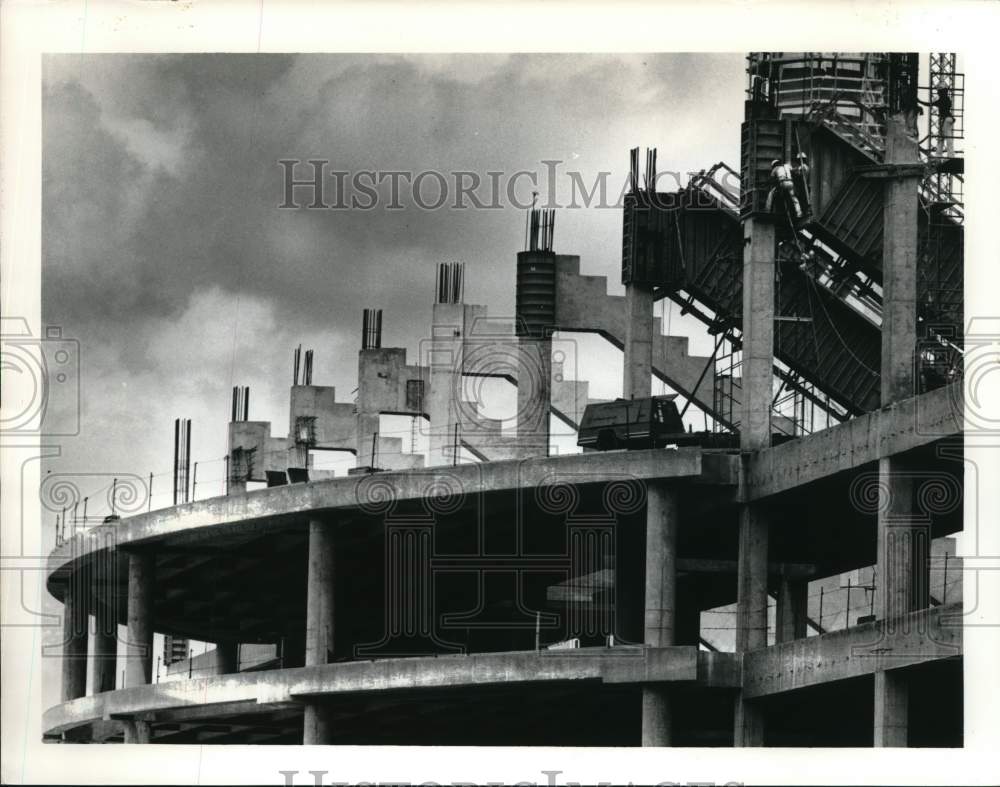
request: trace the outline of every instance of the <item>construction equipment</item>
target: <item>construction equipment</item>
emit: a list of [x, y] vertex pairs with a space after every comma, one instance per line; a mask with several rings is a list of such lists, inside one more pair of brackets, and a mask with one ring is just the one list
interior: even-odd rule
[[688, 440], [691, 436], [686, 432], [675, 402], [676, 393], [640, 399], [617, 399], [612, 402], [591, 404], [586, 407], [580, 425], [577, 445], [586, 448], [595, 448], [602, 451], [620, 449], [653, 448]]

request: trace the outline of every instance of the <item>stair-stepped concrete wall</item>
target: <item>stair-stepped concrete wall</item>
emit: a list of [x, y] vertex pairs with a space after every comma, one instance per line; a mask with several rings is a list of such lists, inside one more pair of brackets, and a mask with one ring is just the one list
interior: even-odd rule
[[384, 414], [423, 416], [427, 414], [427, 391], [430, 372], [426, 366], [408, 364], [406, 348], [373, 348], [359, 350], [358, 369], [358, 391], [356, 407], [356, 443], [357, 467], [373, 466], [372, 437], [379, 429], [379, 415]]
[[[582, 275], [579, 271], [579, 258], [559, 256], [557, 260], [556, 286], [557, 300], [556, 316], [559, 330], [598, 333], [620, 349], [625, 345], [625, 297], [607, 293], [607, 276]], [[724, 414], [715, 412], [713, 404], [714, 373], [712, 367], [705, 372], [710, 357], [689, 355], [689, 339], [685, 337], [663, 335], [659, 318], [653, 318], [653, 373], [685, 397], [693, 397], [694, 403], [717, 418]]]

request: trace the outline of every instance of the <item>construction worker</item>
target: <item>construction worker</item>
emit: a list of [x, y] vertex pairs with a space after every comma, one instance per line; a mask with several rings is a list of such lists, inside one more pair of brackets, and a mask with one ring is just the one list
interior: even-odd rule
[[804, 216], [808, 216], [811, 212], [809, 193], [809, 183], [808, 181], [810, 169], [807, 161], [807, 155], [804, 151], [797, 154], [797, 161], [793, 169], [793, 177], [795, 182], [796, 190]]
[[937, 144], [930, 149], [935, 152], [944, 157], [952, 157], [954, 153], [954, 123], [953, 106], [949, 89], [941, 86], [938, 90], [938, 98], [932, 102], [917, 101], [922, 105], [938, 109], [938, 127]]
[[791, 167], [777, 158], [771, 161], [770, 178], [773, 184], [767, 196], [765, 210], [770, 213], [773, 209], [774, 197], [779, 191], [783, 197], [787, 206], [791, 211], [796, 222], [802, 218], [802, 210], [797, 196]]

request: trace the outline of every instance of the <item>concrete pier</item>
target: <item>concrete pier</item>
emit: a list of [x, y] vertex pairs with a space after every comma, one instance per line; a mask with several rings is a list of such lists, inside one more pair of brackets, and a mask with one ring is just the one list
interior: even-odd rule
[[[882, 269], [883, 274], [881, 402], [882, 406], [913, 396], [916, 392], [914, 368], [917, 336], [916, 325], [918, 226], [918, 198], [919, 174], [900, 177], [890, 177], [886, 180], [883, 212], [884, 230]], [[919, 164], [919, 155], [916, 141], [907, 135], [901, 118], [890, 118], [887, 130], [885, 162], [890, 166]]]
[[93, 689], [95, 694], [113, 690], [116, 686], [117, 670], [117, 625], [112, 611], [103, 605], [99, 605], [95, 619], [95, 630], [93, 640], [94, 678]]
[[[886, 179], [884, 209], [881, 404], [885, 406], [912, 397], [915, 391], [917, 253], [918, 249], [918, 176], [911, 175]], [[879, 618], [890, 622], [929, 603], [926, 593], [929, 584], [927, 555], [929, 537], [926, 524], [915, 521], [914, 478], [902, 457], [890, 456], [879, 459], [879, 504], [877, 518], [877, 610]], [[874, 746], [906, 746], [908, 735], [908, 686], [904, 677], [888, 669], [875, 674]], [[917, 141], [907, 134], [902, 116], [888, 119], [885, 162], [890, 166], [919, 164]]]
[[652, 287], [644, 284], [633, 283], [626, 285], [625, 308], [624, 382], [623, 389], [623, 399], [639, 399], [651, 396], [652, 390], [652, 352], [653, 330], [653, 309], [654, 301]]
[[551, 340], [521, 337], [518, 343], [517, 436], [524, 457], [549, 456], [550, 427], [549, 418], [552, 394]]
[[62, 680], [62, 698], [64, 702], [82, 697], [86, 694], [87, 672], [88, 629], [87, 600], [85, 591], [80, 582], [71, 580], [64, 596]]
[[124, 743], [129, 744], [147, 744], [151, 742], [151, 726], [148, 721], [136, 720], [123, 720]]
[[307, 589], [305, 665], [310, 666], [328, 663], [334, 644], [334, 602], [335, 580], [334, 561], [335, 549], [333, 528], [331, 524], [317, 519], [309, 522], [309, 543]]
[[[654, 482], [647, 486], [646, 557], [646, 577], [644, 639], [646, 645], [658, 648], [675, 645], [677, 619], [677, 594], [676, 573], [677, 569], [678, 509], [676, 492], [663, 484]], [[669, 746], [672, 742], [672, 723], [669, 692], [665, 685], [647, 684], [642, 689], [642, 746]]]
[[239, 643], [229, 642], [220, 642], [216, 644], [216, 666], [217, 674], [230, 674], [238, 672], [239, 664], [238, 665], [240, 648]]
[[782, 576], [779, 581], [779, 587], [776, 605], [775, 639], [777, 643], [788, 642], [805, 637], [807, 633], [808, 582], [804, 580], [795, 580]]
[[740, 431], [742, 451], [755, 451], [770, 445], [771, 432], [770, 417], [772, 394], [774, 342], [775, 260], [775, 227], [769, 219], [749, 218], [744, 223], [745, 244], [743, 273], [742, 378], [741, 417]]
[[884, 670], [874, 673], [875, 694], [874, 717], [874, 747], [906, 747], [908, 742], [908, 725], [909, 691], [905, 675], [896, 670]]
[[[742, 452], [755, 452], [770, 446], [771, 436], [770, 416], [773, 384], [775, 272], [775, 227], [769, 219], [751, 217], [744, 222], [742, 399], [740, 431]], [[736, 649], [739, 653], [767, 646], [768, 557], [769, 524], [766, 512], [757, 504], [744, 504], [740, 510], [737, 582]], [[736, 698], [734, 741], [736, 746], [763, 746], [763, 721], [758, 708], [751, 702], [744, 700], [741, 691]]]
[[[306, 615], [305, 666], [315, 666], [327, 664], [333, 654], [334, 640], [335, 544], [332, 524], [312, 519], [309, 524], [309, 540]], [[305, 708], [303, 741], [305, 745], [329, 743], [330, 727], [324, 707], [316, 703], [308, 703]]]
[[100, 553], [96, 561], [96, 594], [95, 623], [92, 652], [94, 663], [94, 671], [93, 690], [95, 694], [115, 690], [117, 677], [117, 648], [118, 644], [116, 608], [118, 599], [117, 588], [117, 555], [108, 543], [105, 550]]
[[769, 530], [767, 513], [758, 506], [745, 505], [740, 512], [738, 566], [738, 596], [736, 630], [736, 651], [753, 650], [767, 646], [768, 568], [768, 550]]
[[135, 552], [129, 555], [128, 584], [128, 616], [127, 621], [128, 631], [125, 687], [132, 687], [151, 683], [153, 662], [153, 607], [155, 587], [155, 559], [151, 554]]
[[427, 465], [431, 467], [455, 464], [460, 453], [461, 429], [459, 422], [458, 402], [461, 397], [465, 345], [464, 340], [467, 324], [467, 307], [462, 302], [454, 303], [435, 303], [433, 307], [432, 340], [428, 360], [430, 368], [430, 381], [427, 392], [427, 407], [430, 425]]
[[356, 449], [357, 463], [358, 467], [375, 466], [378, 459], [373, 453], [374, 436], [379, 432], [380, 424], [379, 414], [375, 413], [358, 412], [357, 421], [357, 432]]

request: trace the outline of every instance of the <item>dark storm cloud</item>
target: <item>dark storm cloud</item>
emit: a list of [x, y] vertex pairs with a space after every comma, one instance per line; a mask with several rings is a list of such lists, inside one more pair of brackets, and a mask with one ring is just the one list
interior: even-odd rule
[[[457, 259], [467, 262], [467, 301], [489, 303], [491, 314], [509, 316], [513, 306], [513, 258], [523, 239], [523, 212], [515, 210], [279, 211], [284, 194], [280, 159], [327, 159], [334, 170], [539, 171], [542, 159], [558, 159], [589, 182], [601, 171], [613, 169], [611, 200], [616, 196], [631, 145], [659, 145], [661, 168], [696, 169], [737, 156], [742, 60], [739, 56], [631, 56], [547, 55], [427, 56], [229, 55], [49, 55], [43, 97], [43, 316], [83, 342], [90, 395], [109, 381], [118, 388], [114, 408], [91, 405], [91, 432], [81, 437], [81, 447], [101, 437], [103, 457], [151, 464], [139, 451], [169, 462], [165, 443], [137, 449], [124, 428], [141, 429], [148, 410], [167, 425], [183, 401], [186, 415], [224, 422], [228, 384], [239, 382], [274, 388], [257, 400], [280, 432], [287, 361], [294, 342], [315, 336], [319, 368], [344, 401], [354, 387], [361, 308], [385, 308], [385, 343], [415, 347], [428, 329], [435, 263]], [[557, 215], [556, 250], [582, 254], [584, 270], [616, 277], [621, 215], [613, 210], [564, 210]]]
[[[619, 123], [653, 112], [666, 134], [684, 127], [677, 108], [711, 99], [711, 60], [694, 56], [630, 59], [573, 55], [513, 56], [484, 69], [472, 56], [430, 71], [411, 59], [392, 58], [373, 64], [368, 56], [209, 56], [94, 56], [52, 78], [46, 94], [45, 187], [47, 309], [64, 319], [130, 321], [183, 309], [190, 294], [206, 286], [258, 293], [274, 300], [278, 307], [315, 317], [357, 308], [357, 289], [368, 291], [390, 276], [403, 289], [429, 289], [429, 273], [435, 261], [459, 257], [490, 274], [516, 250], [522, 223], [511, 211], [293, 212], [275, 210], [283, 197], [279, 158], [328, 158], [335, 169], [539, 171], [542, 158], [560, 159], [592, 176], [613, 167], [620, 177], [625, 149], [608, 158], [605, 137]], [[180, 147], [179, 161], [172, 170], [136, 151], [116, 129], [131, 121], [146, 123]], [[112, 130], [102, 123], [102, 108], [80, 83], [98, 82]], [[378, 293], [392, 300], [389, 287]]]

